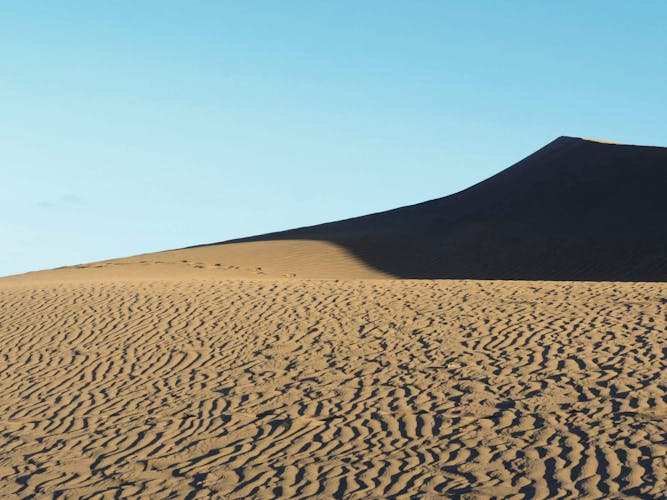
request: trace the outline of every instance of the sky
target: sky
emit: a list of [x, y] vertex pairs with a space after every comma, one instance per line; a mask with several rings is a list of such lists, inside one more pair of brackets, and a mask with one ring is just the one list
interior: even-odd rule
[[0, 1], [0, 276], [212, 242], [366, 214], [445, 196], [493, 175], [561, 135], [591, 137], [629, 143], [667, 146], [667, 1], [564, 1], [228, 1]]

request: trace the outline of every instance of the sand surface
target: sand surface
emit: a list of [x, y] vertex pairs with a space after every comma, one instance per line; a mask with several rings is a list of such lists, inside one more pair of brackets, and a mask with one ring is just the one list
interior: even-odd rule
[[202, 498], [270, 498], [274, 496], [336, 498], [451, 497], [616, 497], [661, 498], [667, 492], [665, 343], [667, 284], [631, 283], [376, 280], [372, 279], [310, 280], [266, 276], [226, 277], [220, 268], [171, 264], [174, 278], [156, 279], [146, 261], [142, 273], [123, 273], [123, 265], [53, 271], [0, 280], [0, 491], [4, 496]]
[[486, 181], [454, 195], [369, 216], [234, 241], [104, 261], [0, 279], [0, 496], [72, 498], [273, 498], [278, 496], [304, 498], [665, 498], [667, 494], [667, 235], [667, 149], [617, 145], [563, 137]]

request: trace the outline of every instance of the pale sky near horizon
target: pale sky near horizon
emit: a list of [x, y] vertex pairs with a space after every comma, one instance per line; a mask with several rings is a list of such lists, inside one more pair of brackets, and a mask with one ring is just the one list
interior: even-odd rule
[[265, 2], [181, 1], [20, 2], [0, 0], [0, 210], [0, 276], [28, 271], [224, 240], [360, 215], [451, 194], [502, 170], [560, 135], [593, 137], [621, 142], [667, 146], [667, 2], [590, 2], [304, 1]]

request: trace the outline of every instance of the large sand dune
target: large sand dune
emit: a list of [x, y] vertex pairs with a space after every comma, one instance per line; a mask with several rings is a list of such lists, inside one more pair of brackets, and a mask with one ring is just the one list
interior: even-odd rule
[[667, 148], [620, 145], [567, 137], [561, 137], [515, 165], [487, 180], [457, 194], [412, 206], [343, 221], [276, 233], [170, 254], [194, 261], [214, 262], [218, 259], [235, 261], [246, 267], [262, 266], [306, 277], [355, 277], [387, 275], [404, 278], [657, 281], [667, 281]]
[[[308, 498], [499, 497], [534, 498], [664, 498], [667, 493], [667, 291], [664, 242], [666, 150], [561, 138], [508, 170], [468, 190], [446, 198], [375, 215], [234, 242], [143, 255], [0, 279], [0, 497], [104, 498], [271, 498], [279, 496]], [[395, 277], [466, 277], [480, 280], [414, 280]], [[489, 280], [509, 277], [571, 281]]]
[[[470, 188], [450, 196], [402, 208], [341, 221], [213, 244], [155, 253], [79, 266], [78, 277], [88, 276], [86, 269], [94, 268], [92, 276], [99, 277], [101, 268], [108, 270], [112, 276], [159, 276], [168, 275], [197, 276], [197, 270], [216, 269], [221, 277], [281, 277], [346, 279], [367, 278], [576, 280], [601, 281], [667, 281], [667, 148], [623, 145], [569, 137], [561, 137], [504, 171]], [[59, 270], [54, 279], [63, 277]]]

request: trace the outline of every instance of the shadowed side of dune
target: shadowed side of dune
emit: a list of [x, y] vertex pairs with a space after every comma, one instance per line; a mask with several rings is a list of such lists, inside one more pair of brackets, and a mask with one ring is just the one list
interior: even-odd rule
[[[610, 144], [575, 138], [561, 137], [504, 171], [462, 192], [420, 204], [351, 219], [186, 249], [194, 256], [203, 248], [216, 247], [224, 255], [226, 245], [240, 245], [248, 260], [270, 241], [325, 241], [341, 248], [381, 274], [404, 278], [653, 281], [667, 281], [667, 148]], [[317, 264], [318, 254], [305, 252], [293, 258], [293, 266]], [[319, 271], [323, 277], [345, 277], [345, 265], [340, 263], [329, 273], [326, 265]]]

